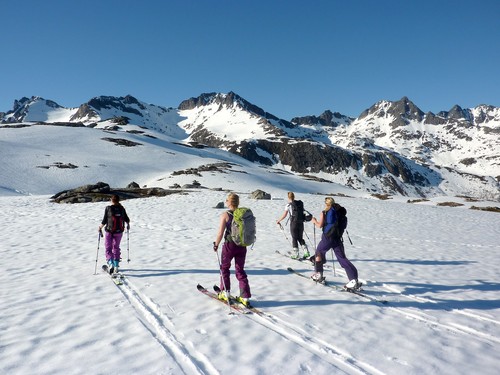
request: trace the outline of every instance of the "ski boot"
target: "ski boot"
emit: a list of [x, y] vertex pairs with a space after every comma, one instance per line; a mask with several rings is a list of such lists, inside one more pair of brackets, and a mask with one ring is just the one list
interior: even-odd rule
[[248, 298], [243, 298], [245, 297], [238, 296], [236, 299], [237, 301], [243, 305], [248, 308], [250, 308], [252, 307]]
[[228, 291], [220, 291], [217, 296], [219, 300], [226, 301], [226, 302], [228, 301], [230, 296], [230, 292]]
[[304, 244], [303, 247], [303, 257], [301, 257], [305, 260], [309, 258], [310, 258], [310, 254], [308, 248], [306, 244]]
[[296, 260], [300, 259], [299, 256], [299, 249], [297, 248], [293, 248], [293, 251], [291, 256], [289, 256], [293, 259], [297, 259]]
[[317, 283], [325, 284], [326, 282], [326, 278], [322, 276], [323, 275], [319, 272], [317, 272], [311, 276], [311, 279]]
[[113, 274], [114, 272], [114, 264], [112, 260], [108, 260], [107, 264], [108, 268], [108, 270], [109, 274]]
[[357, 291], [361, 289], [362, 283], [357, 280], [359, 279], [353, 279], [348, 282], [348, 283], [344, 285], [344, 289], [348, 291]]

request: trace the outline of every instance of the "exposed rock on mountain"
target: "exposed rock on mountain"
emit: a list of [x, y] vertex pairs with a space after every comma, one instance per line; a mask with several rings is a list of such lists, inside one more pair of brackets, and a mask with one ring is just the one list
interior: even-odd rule
[[[76, 124], [100, 128], [115, 132], [125, 131], [134, 134], [156, 138], [142, 129], [148, 129], [165, 133], [181, 144], [214, 147], [239, 155], [250, 161], [323, 180], [373, 192], [424, 196], [450, 194], [481, 196], [500, 200], [500, 108], [486, 105], [465, 109], [457, 105], [446, 111], [425, 113], [406, 97], [396, 101], [380, 101], [366, 110], [356, 119], [328, 110], [319, 115], [296, 117], [289, 121], [281, 119], [242, 98], [233, 92], [226, 94], [208, 92], [181, 102], [178, 109], [166, 108], [141, 102], [132, 96], [118, 97], [102, 96], [93, 98], [78, 108], [65, 108], [52, 101], [38, 97], [24, 98], [14, 102], [13, 110], [2, 114], [1, 120], [4, 124], [23, 123], [54, 124]], [[127, 141], [127, 145], [140, 143]]]
[[296, 117], [291, 120], [292, 123], [297, 124], [316, 126], [335, 127], [341, 125], [347, 125], [353, 121], [354, 119], [347, 116], [343, 115], [338, 112], [332, 112], [329, 110], [327, 110], [319, 116], [312, 116]]

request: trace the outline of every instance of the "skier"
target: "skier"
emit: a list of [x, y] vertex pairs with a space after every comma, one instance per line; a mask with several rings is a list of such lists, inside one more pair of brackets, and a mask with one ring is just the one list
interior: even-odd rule
[[230, 234], [231, 230], [231, 225], [233, 218], [232, 212], [239, 207], [239, 196], [234, 193], [230, 193], [225, 202], [230, 211], [224, 212], [220, 217], [220, 224], [213, 248], [216, 253], [220, 243], [224, 237], [224, 243], [222, 247], [220, 264], [221, 274], [219, 299], [227, 301], [230, 296], [230, 268], [233, 257], [235, 261], [235, 275], [239, 282], [240, 295], [236, 299], [245, 306], [250, 306], [250, 301], [251, 293], [247, 275], [244, 269], [247, 251], [246, 247], [237, 245], [231, 238]]
[[325, 200], [325, 209], [321, 212], [321, 217], [319, 221], [314, 217], [312, 219], [313, 224], [323, 229], [322, 237], [315, 252], [315, 273], [310, 277], [317, 282], [324, 282], [325, 278], [323, 275], [323, 266], [326, 262], [326, 253], [332, 248], [339, 263], [344, 269], [349, 279], [348, 283], [344, 285], [344, 289], [358, 289], [362, 286], [358, 281], [358, 272], [354, 265], [347, 259], [344, 248], [342, 239], [334, 236], [330, 237], [327, 234], [337, 220], [337, 214], [334, 207], [335, 203], [334, 199], [328, 196]]
[[98, 230], [102, 234], [102, 229], [105, 227], [104, 243], [105, 247], [105, 254], [109, 272], [110, 274], [119, 272], [119, 263], [121, 255], [120, 250], [120, 244], [126, 222], [128, 231], [130, 228], [130, 220], [124, 207], [120, 203], [120, 199], [118, 195], [112, 195], [111, 200], [111, 205], [108, 205], [105, 209], [104, 216]]
[[277, 220], [277, 224], [280, 225], [280, 222], [288, 216], [286, 215], [290, 215], [290, 231], [292, 239], [292, 253], [291, 257], [294, 259], [299, 259], [299, 243], [302, 247], [303, 253], [303, 259], [306, 259], [310, 257], [310, 254], [306, 243], [303, 238], [304, 228], [304, 210], [302, 201], [296, 201], [295, 196], [293, 192], [288, 192], [288, 199], [289, 201], [285, 208], [283, 215]]

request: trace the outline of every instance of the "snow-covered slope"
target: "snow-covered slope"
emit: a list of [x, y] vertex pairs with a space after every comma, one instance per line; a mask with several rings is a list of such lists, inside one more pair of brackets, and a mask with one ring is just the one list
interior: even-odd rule
[[[265, 187], [271, 191], [291, 188], [293, 185], [299, 184], [299, 191], [308, 192], [326, 192], [332, 189], [333, 185], [301, 179], [293, 174], [269, 167], [259, 166], [231, 153], [213, 148], [198, 148], [172, 141], [170, 137], [162, 133], [131, 125], [117, 126], [111, 122], [104, 121], [96, 128], [43, 125], [34, 125], [0, 128], [0, 158], [6, 162], [0, 163], [0, 174], [2, 178], [0, 185], [0, 194], [28, 194], [33, 195], [54, 193], [79, 186], [100, 181], [108, 183], [114, 187], [123, 187], [133, 181], [137, 182], [141, 186], [154, 186], [167, 188], [176, 184], [181, 185], [188, 184], [196, 180], [209, 188], [220, 188], [219, 182], [224, 180], [226, 188], [233, 186], [245, 186], [246, 192]], [[205, 172], [195, 175], [192, 169], [222, 162], [230, 164], [220, 168], [220, 172]], [[347, 188], [336, 186], [340, 191], [349, 192]]]
[[[225, 200], [226, 192], [203, 190], [157, 198], [127, 200], [123, 202], [131, 219], [129, 242], [125, 234], [122, 244], [122, 269], [126, 277], [125, 284], [117, 288], [99, 268], [104, 262], [104, 244], [97, 236], [97, 229], [107, 203], [53, 204], [47, 196], [0, 197], [1, 316], [0, 323], [0, 373], [20, 375], [156, 374], [175, 375], [182, 374], [193, 375], [343, 374], [354, 375], [411, 374], [496, 375], [500, 366], [500, 302], [498, 275], [500, 271], [499, 231], [497, 213], [398, 202], [336, 197], [336, 201], [347, 207], [352, 245], [346, 240], [346, 253], [366, 283], [364, 293], [390, 301], [386, 306], [350, 294], [334, 291], [289, 273], [285, 268], [292, 267], [309, 276], [314, 272], [310, 264], [294, 261], [274, 252], [291, 246], [275, 224], [285, 207], [286, 190], [276, 191], [273, 200], [256, 201], [241, 193], [242, 205], [251, 207], [257, 218], [257, 243], [247, 254], [246, 266], [254, 305], [270, 316], [228, 315], [228, 307], [204, 296], [195, 289], [198, 282], [209, 288], [219, 282], [218, 262], [212, 246], [221, 211], [212, 207]], [[329, 253], [324, 275], [331, 284], [341, 287], [347, 280], [345, 273]], [[306, 208], [317, 216], [323, 207], [324, 195], [298, 193]], [[311, 248], [319, 239], [319, 231], [306, 222], [306, 242]], [[241, 191], [248, 189], [235, 178], [233, 185], [228, 179], [216, 181], [214, 185]], [[231, 279], [233, 295], [239, 293], [233, 267]], [[2, 178], [16, 178], [2, 172]], [[300, 185], [285, 187], [296, 191]]]
[[154, 137], [156, 133], [167, 136], [166, 140], [180, 143], [203, 144], [238, 155], [259, 166], [267, 166], [280, 169], [284, 172], [302, 175], [329, 183], [339, 184], [364, 192], [426, 197], [445, 195], [467, 195], [479, 199], [500, 200], [500, 108], [482, 105], [471, 109], [465, 109], [455, 106], [450, 111], [426, 114], [406, 97], [397, 102], [381, 101], [365, 111], [356, 119], [327, 111], [321, 115], [296, 118], [291, 122], [278, 118], [231, 92], [227, 94], [211, 93], [183, 101], [177, 109], [147, 104], [129, 96], [119, 98], [103, 96], [94, 98], [77, 109], [66, 109], [51, 101], [36, 97], [15, 101], [14, 110], [3, 115], [4, 127], [20, 122], [35, 122], [84, 125], [88, 127], [105, 128], [137, 133], [147, 132]]
[[[332, 142], [348, 148], [359, 148], [359, 139], [364, 139], [377, 146], [394, 151], [401, 155], [421, 162], [454, 169], [458, 172], [470, 173], [480, 176], [500, 176], [500, 112], [500, 108], [488, 106], [481, 106], [468, 110], [461, 110], [451, 117], [446, 111], [437, 116], [431, 113], [423, 114], [406, 98], [399, 102], [392, 102], [384, 101], [380, 102], [365, 112], [342, 131], [332, 131]], [[404, 112], [398, 109], [403, 104], [414, 111]]]
[[[500, 260], [498, 214], [463, 208], [494, 205], [490, 202], [471, 202], [465, 198], [443, 197], [411, 204], [399, 196], [387, 201], [367, 199], [368, 193], [331, 183], [314, 181], [271, 166], [259, 165], [222, 149], [192, 146], [163, 132], [111, 119], [86, 127], [26, 124], [0, 127], [0, 231], [1, 284], [0, 365], [1, 374], [194, 374], [214, 375], [236, 373], [246, 375], [289, 374], [480, 374], [493, 375], [499, 371], [500, 301], [498, 277]], [[314, 272], [310, 263], [294, 261], [275, 252], [290, 249], [288, 228], [281, 232], [275, 222], [285, 209], [287, 191], [294, 191], [311, 213], [320, 215], [327, 194], [348, 209], [350, 242], [345, 238], [346, 254], [357, 268], [367, 295], [389, 301], [386, 305], [324, 287], [289, 273], [285, 268], [292, 267], [309, 276]], [[219, 282], [219, 264], [212, 247], [221, 211], [213, 207], [224, 200], [229, 189], [240, 193], [242, 206], [251, 207], [257, 218], [257, 243], [248, 253], [245, 267], [251, 284], [253, 304], [267, 315], [228, 315], [228, 307], [197, 292], [197, 282], [209, 288]], [[101, 180], [119, 188], [135, 180], [142, 186], [161, 186], [190, 183], [194, 180], [211, 189], [189, 189], [180, 194], [144, 199], [131, 199], [123, 202], [131, 219], [131, 230], [122, 240], [122, 270], [126, 277], [123, 285], [117, 288], [99, 268], [104, 262], [104, 244], [96, 232], [107, 203], [57, 204], [50, 202], [50, 194]], [[328, 282], [340, 288], [348, 280], [345, 273], [329, 252], [325, 272]], [[320, 230], [305, 223], [305, 241], [312, 250], [320, 240]], [[246, 194], [258, 188], [271, 193], [273, 200], [252, 200]], [[462, 208], [436, 207], [436, 203], [451, 201], [463, 204]], [[233, 269], [231, 278], [233, 295], [239, 292]], [[201, 172], [198, 167], [217, 163], [218, 168]]]

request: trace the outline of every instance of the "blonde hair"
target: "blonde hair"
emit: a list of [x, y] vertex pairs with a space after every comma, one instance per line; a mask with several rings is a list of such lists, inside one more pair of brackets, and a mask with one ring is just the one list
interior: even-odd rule
[[327, 211], [332, 207], [335, 202], [335, 200], [331, 197], [326, 197], [325, 199], [325, 203], [327, 207], [328, 208], [324, 210]]
[[288, 198], [293, 201], [295, 198], [295, 196], [293, 192], [288, 192]]
[[239, 197], [238, 195], [234, 193], [230, 193], [227, 197], [227, 201], [229, 206], [233, 206], [234, 208], [238, 208], [239, 204]]

